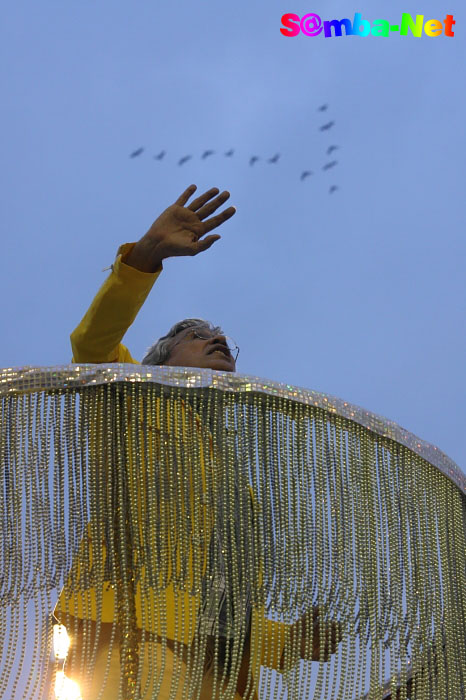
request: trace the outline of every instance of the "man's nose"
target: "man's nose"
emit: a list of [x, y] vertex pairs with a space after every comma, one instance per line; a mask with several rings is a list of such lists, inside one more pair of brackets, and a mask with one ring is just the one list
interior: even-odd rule
[[227, 345], [227, 340], [225, 335], [221, 334], [215, 334], [210, 340], [213, 342], [220, 342], [224, 344], [225, 345]]

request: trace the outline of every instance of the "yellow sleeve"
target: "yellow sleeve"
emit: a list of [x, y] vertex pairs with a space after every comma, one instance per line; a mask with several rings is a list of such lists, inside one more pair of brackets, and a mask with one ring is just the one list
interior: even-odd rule
[[121, 341], [127, 330], [134, 320], [162, 270], [162, 266], [154, 273], [145, 273], [125, 264], [124, 260], [136, 243], [120, 245], [115, 262], [112, 266], [112, 271], [98, 292], [91, 305], [80, 323], [70, 336], [73, 354], [73, 362], [96, 363], [123, 362], [137, 363]]

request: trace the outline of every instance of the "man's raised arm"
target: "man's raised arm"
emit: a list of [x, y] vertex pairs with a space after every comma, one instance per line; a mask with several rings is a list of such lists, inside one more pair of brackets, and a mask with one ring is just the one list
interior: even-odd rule
[[226, 190], [220, 194], [218, 188], [212, 188], [185, 206], [197, 188], [192, 184], [155, 221], [145, 235], [136, 243], [126, 244], [120, 247], [111, 273], [100, 289], [83, 319], [71, 335], [74, 362], [98, 363], [117, 362], [136, 362], [120, 341], [133, 321], [162, 270], [162, 261], [168, 257], [193, 256], [209, 248], [221, 237], [217, 234], [205, 235], [233, 216], [236, 210], [233, 206], [207, 220], [230, 196]]

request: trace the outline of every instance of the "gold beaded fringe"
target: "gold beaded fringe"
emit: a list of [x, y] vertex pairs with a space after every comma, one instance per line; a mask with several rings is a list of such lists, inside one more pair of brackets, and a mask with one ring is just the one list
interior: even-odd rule
[[80, 684], [83, 700], [127, 700], [258, 697], [324, 700], [409, 700], [465, 700], [466, 692], [466, 498], [462, 490], [433, 464], [392, 438], [384, 437], [335, 412], [270, 393], [165, 385], [137, 380], [26, 391], [11, 388], [1, 396], [1, 471], [0, 698], [54, 698], [51, 656], [52, 612], [67, 626], [72, 642], [65, 673]]

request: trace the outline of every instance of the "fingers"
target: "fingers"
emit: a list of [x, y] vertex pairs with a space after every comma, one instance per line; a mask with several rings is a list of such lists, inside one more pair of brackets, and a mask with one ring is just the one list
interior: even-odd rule
[[209, 236], [204, 239], [198, 241], [195, 245], [195, 251], [193, 254], [195, 255], [200, 252], [204, 251], [211, 247], [215, 241], [219, 240], [222, 236], [218, 235], [213, 235]]
[[200, 220], [204, 219], [215, 211], [220, 206], [230, 197], [230, 193], [228, 191], [224, 191], [216, 197], [211, 202], [207, 203], [196, 211], [196, 213]]
[[191, 203], [188, 208], [192, 211], [197, 212], [206, 202], [217, 194], [218, 194], [219, 190], [218, 188], [211, 188], [211, 189], [202, 194]]
[[197, 186], [193, 184], [188, 187], [180, 196], [175, 202], [176, 205], [184, 206], [188, 200], [196, 190]]
[[216, 216], [211, 218], [204, 222], [204, 231], [208, 232], [212, 230], [217, 227], [230, 218], [236, 213], [236, 209], [233, 205]]
[[[192, 256], [210, 247], [220, 236], [209, 236], [202, 241], [199, 240], [202, 236], [219, 226], [235, 214], [236, 208], [232, 206], [228, 208], [219, 214], [203, 222], [203, 220], [217, 210], [230, 196], [229, 191], [223, 191], [220, 195], [218, 188], [212, 188], [198, 197], [188, 206], [178, 211], [177, 216], [185, 225], [198, 239], [194, 241], [195, 245], [192, 250]], [[196, 185], [190, 185], [174, 204], [184, 206], [191, 195], [196, 189]]]

